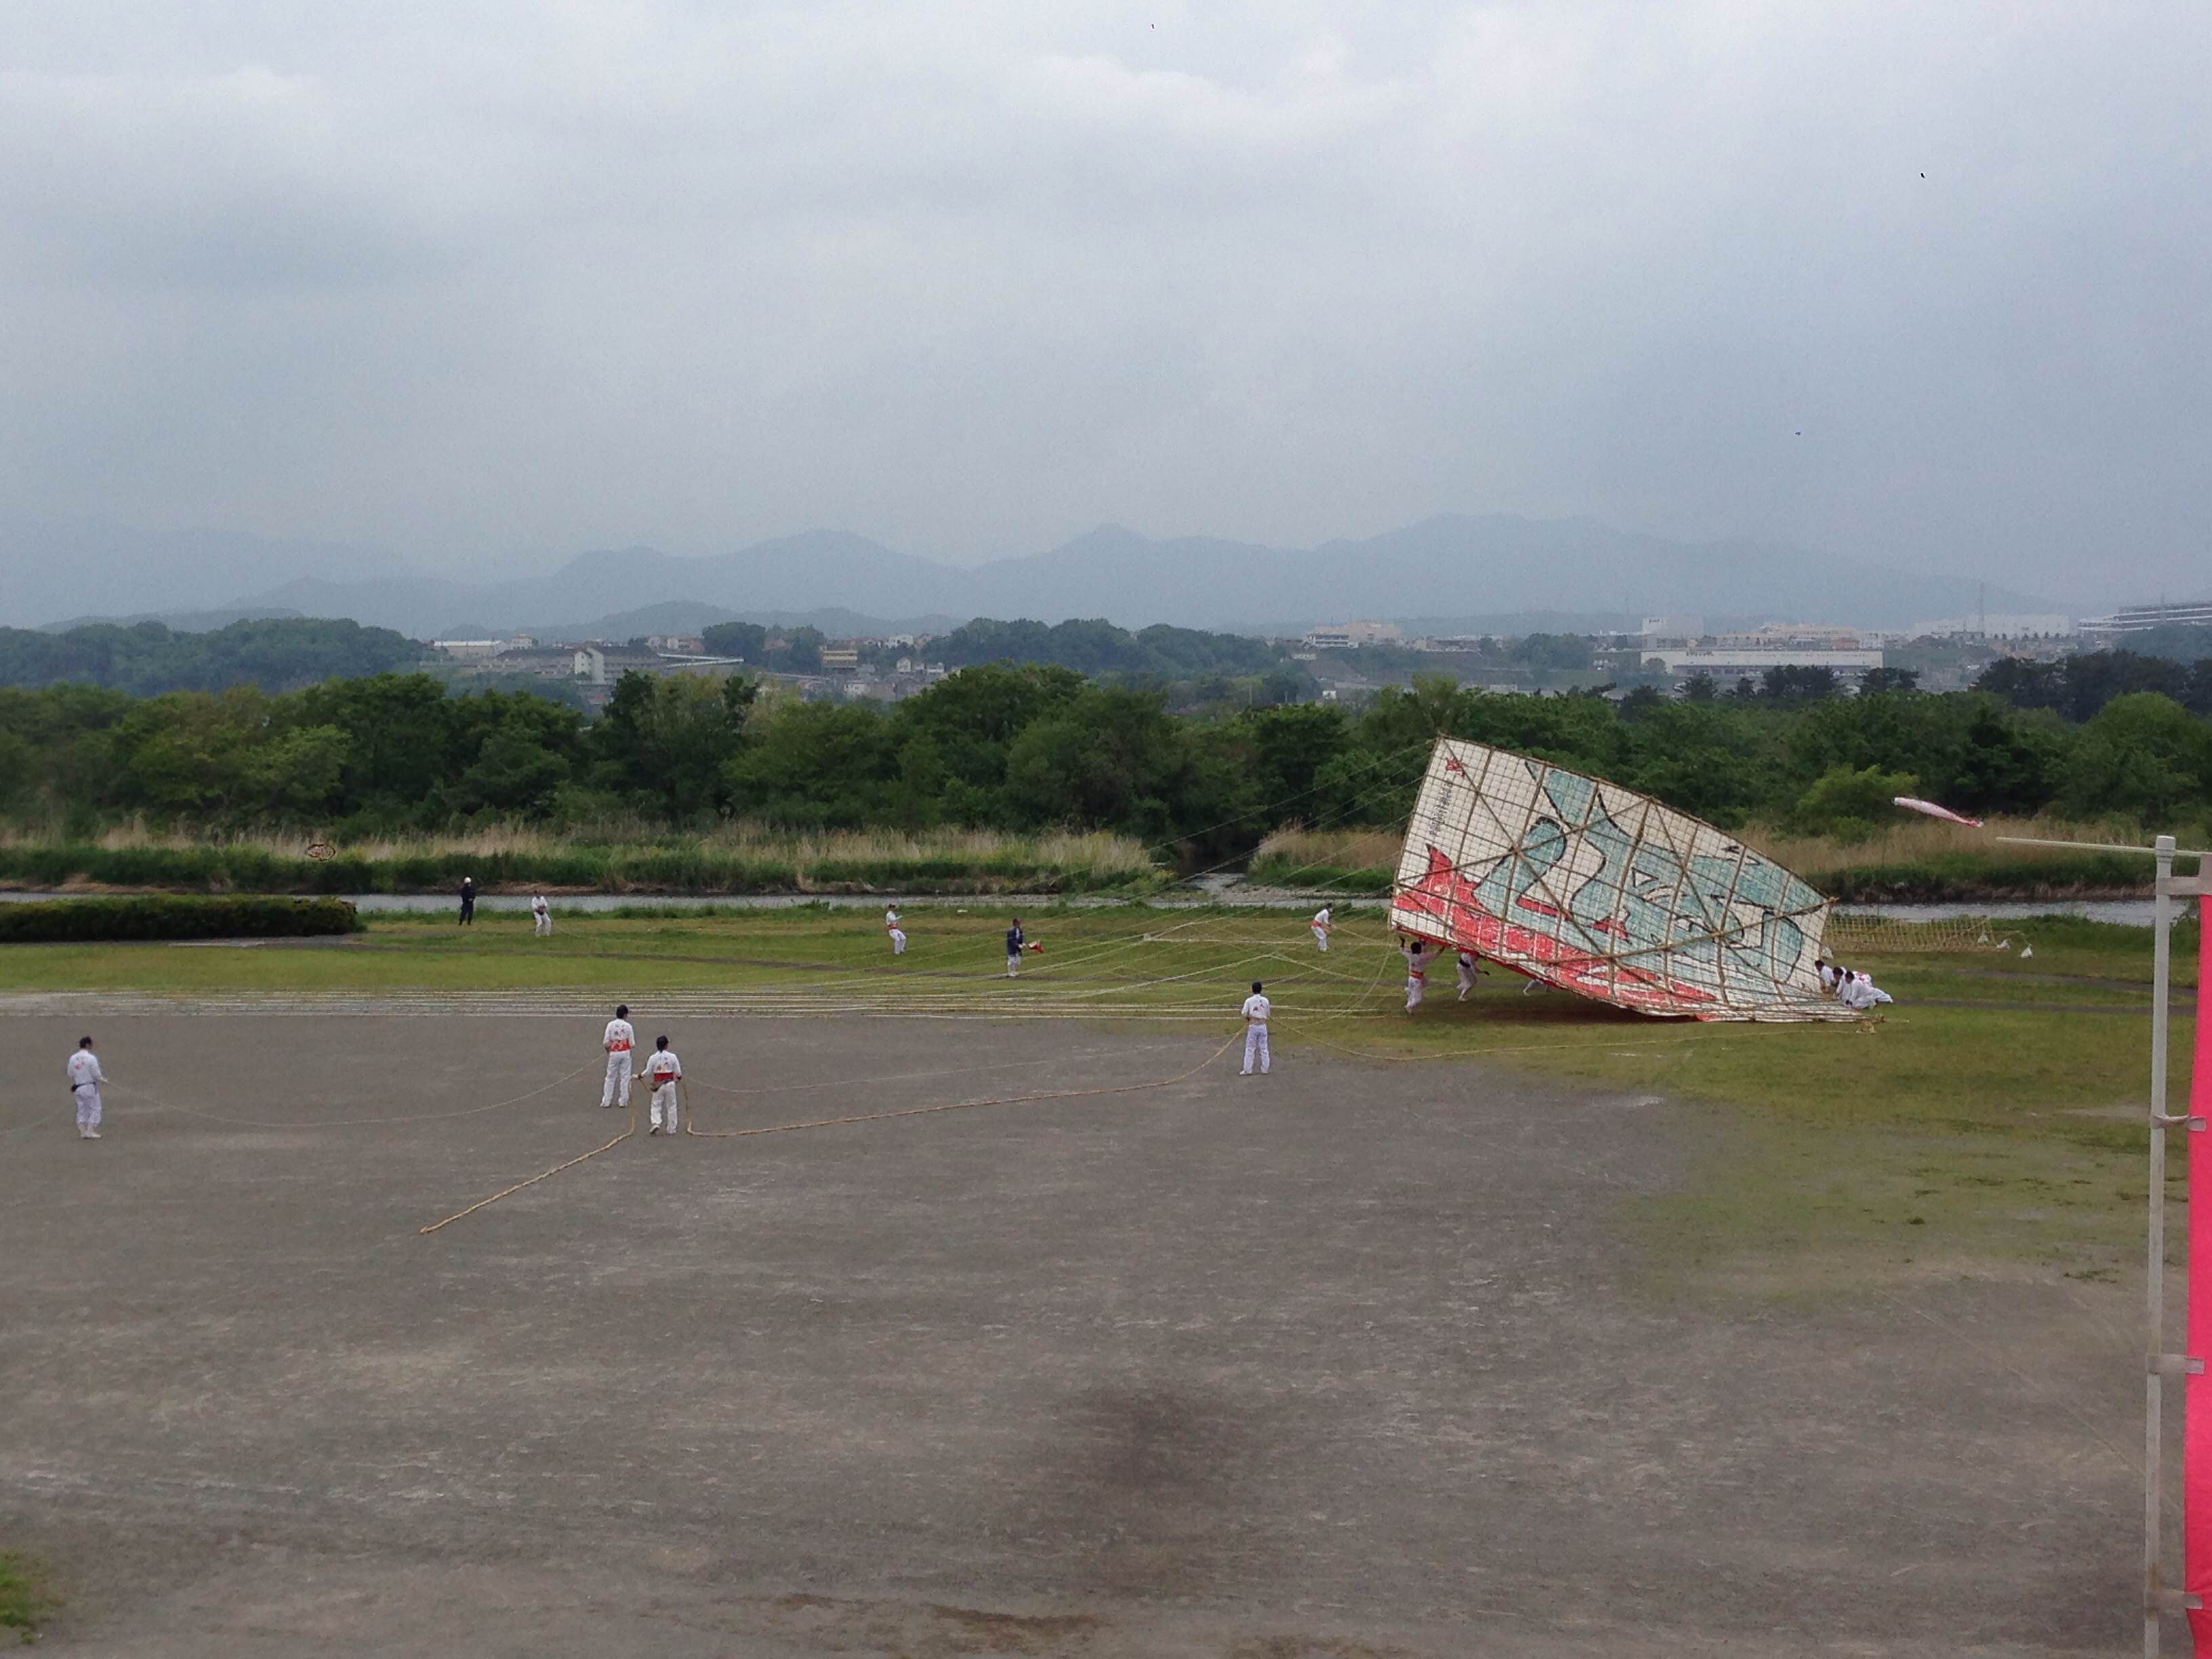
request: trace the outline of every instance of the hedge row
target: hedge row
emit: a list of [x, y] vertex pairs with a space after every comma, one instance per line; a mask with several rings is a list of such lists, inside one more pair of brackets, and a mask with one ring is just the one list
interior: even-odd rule
[[350, 933], [363, 929], [355, 906], [339, 900], [251, 896], [94, 896], [53, 901], [0, 903], [0, 943], [300, 937]]

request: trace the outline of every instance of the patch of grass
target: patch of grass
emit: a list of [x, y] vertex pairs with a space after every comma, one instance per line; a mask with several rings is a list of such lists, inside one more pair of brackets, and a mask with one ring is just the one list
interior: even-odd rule
[[46, 1589], [43, 1578], [22, 1557], [0, 1551], [0, 1631], [13, 1632], [20, 1641], [27, 1644], [37, 1640], [43, 1620], [51, 1613], [52, 1603]]

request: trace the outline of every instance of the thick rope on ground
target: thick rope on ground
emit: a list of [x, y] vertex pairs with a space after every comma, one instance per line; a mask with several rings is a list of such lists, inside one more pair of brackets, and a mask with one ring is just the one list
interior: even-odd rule
[[1150, 1082], [1084, 1089], [1042, 1091], [1012, 1096], [984, 1097], [936, 1104], [789, 1122], [733, 1130], [700, 1131], [687, 1116], [684, 1133], [701, 1138], [744, 1138], [930, 1115], [992, 1106], [1135, 1093], [1171, 1086], [1197, 1074], [1218, 1059], [1243, 1037], [1242, 1028], [1203, 1060], [1173, 1077]]
[[503, 1199], [611, 1150], [635, 1135], [637, 1118], [636, 1097], [634, 1091], [630, 1101], [629, 1122], [623, 1132], [605, 1143], [479, 1200], [440, 1221], [419, 1229], [420, 1236], [428, 1236]]

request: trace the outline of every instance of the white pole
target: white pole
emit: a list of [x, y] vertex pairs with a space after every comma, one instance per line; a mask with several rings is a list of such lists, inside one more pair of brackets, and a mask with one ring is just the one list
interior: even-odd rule
[[2170, 988], [2169, 892], [2175, 849], [2173, 836], [2160, 836], [2155, 840], [2156, 883], [2154, 906], [2154, 998], [2152, 1017], [2149, 1169], [2147, 1273], [2146, 1428], [2143, 1651], [2147, 1659], [2157, 1659], [2160, 1651], [2162, 1593], [2162, 1369], [2164, 1359], [2163, 1263], [2165, 1232], [2168, 1008]]

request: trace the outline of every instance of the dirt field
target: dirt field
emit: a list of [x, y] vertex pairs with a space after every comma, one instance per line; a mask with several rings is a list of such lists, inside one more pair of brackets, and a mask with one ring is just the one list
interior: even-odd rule
[[[356, 1654], [1216, 1656], [1240, 1659], [1505, 1654], [2117, 1655], [2132, 1646], [2141, 1381], [2130, 1286], [1933, 1271], [1832, 1301], [1664, 1291], [1635, 1248], [1634, 1204], [1681, 1177], [1706, 1121], [1648, 1095], [1578, 1093], [1474, 1063], [1384, 1065], [1285, 1051], [1270, 1079], [1238, 1079], [1232, 1054], [1171, 1088], [739, 1139], [636, 1139], [426, 1238], [418, 1228], [617, 1132], [592, 1076], [475, 1115], [344, 1125], [498, 1103], [596, 1060], [597, 1023], [576, 1018], [68, 1015], [1, 1018], [0, 1543], [44, 1559], [68, 1602], [48, 1637], [55, 1650], [173, 1659]], [[1177, 1074], [1220, 1039], [1051, 1022], [659, 1019], [641, 1007], [641, 1032], [668, 1030], [694, 1079], [771, 1093], [692, 1098], [714, 1127]], [[59, 1067], [88, 1022], [115, 1078], [106, 1139], [76, 1139]]]

